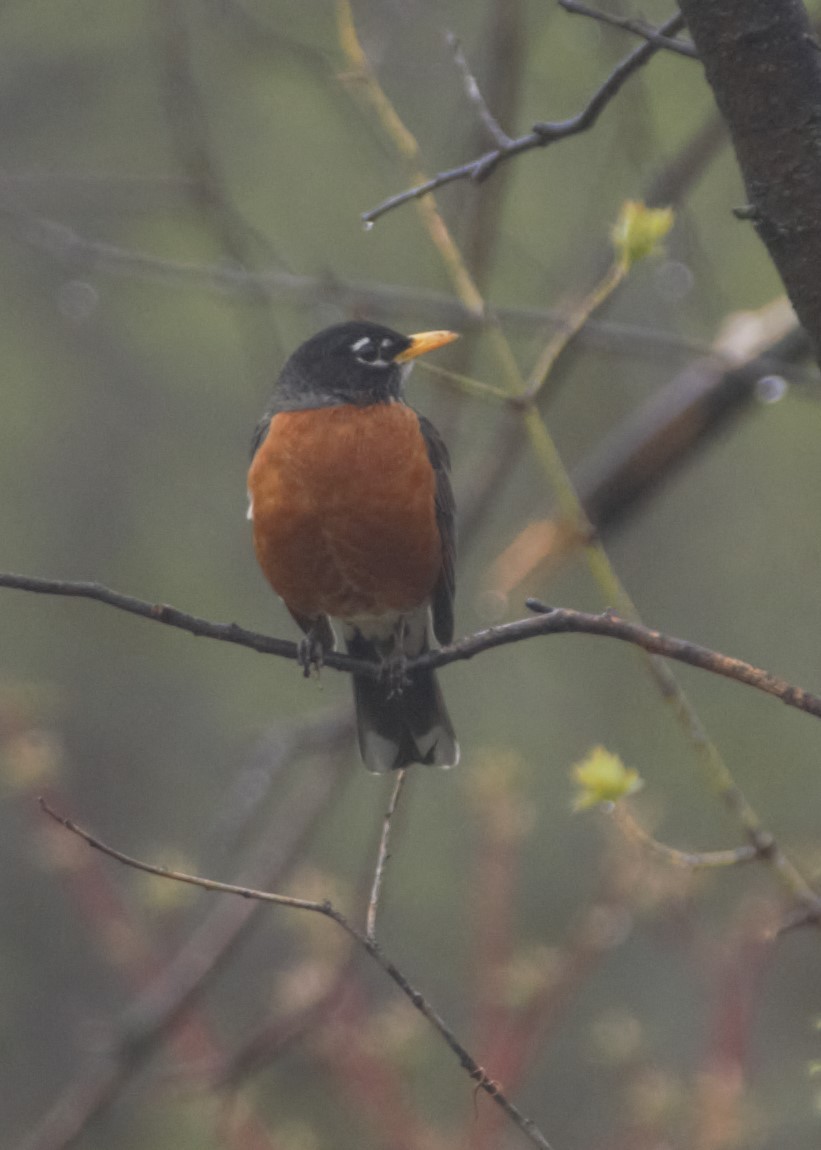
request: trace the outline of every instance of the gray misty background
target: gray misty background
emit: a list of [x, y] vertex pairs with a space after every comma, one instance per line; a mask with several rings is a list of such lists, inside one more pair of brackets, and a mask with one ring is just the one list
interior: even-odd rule
[[[358, 35], [385, 92], [422, 150], [416, 163], [402, 160], [344, 54], [331, 0], [8, 1], [0, 9], [0, 354], [0, 570], [92, 581], [202, 616], [296, 639], [296, 630], [255, 566], [243, 496], [250, 434], [286, 354], [322, 325], [362, 315], [406, 331], [454, 326], [466, 337], [436, 362], [500, 387], [489, 335], [460, 317], [452, 282], [414, 204], [364, 230], [359, 214], [411, 182], [480, 154], [489, 142], [444, 37], [455, 31], [491, 105], [511, 135], [575, 113], [636, 40], [536, 0], [367, 0], [353, 4]], [[0, 843], [1, 1123], [9, 1146], [374, 1148], [526, 1145], [433, 1032], [364, 954], [352, 955], [331, 924], [280, 908], [263, 911], [210, 975], [189, 1012], [145, 1051], [127, 1045], [147, 1018], [126, 1008], [220, 905], [219, 898], [151, 879], [91, 853], [39, 813], [37, 794], [127, 853], [230, 881], [262, 851], [283, 852], [275, 889], [337, 902], [360, 922], [390, 783], [363, 771], [346, 736], [350, 684], [334, 671], [306, 683], [292, 663], [190, 636], [91, 603], [0, 590]], [[695, 755], [634, 649], [572, 635], [509, 646], [441, 672], [464, 755], [455, 772], [415, 771], [398, 816], [379, 929], [387, 951], [558, 1150], [574, 1147], [812, 1150], [819, 1138], [818, 939], [808, 930], [761, 942], [785, 893], [763, 865], [693, 875], [637, 848], [600, 811], [572, 814], [572, 765], [600, 743], [640, 771], [645, 783], [633, 809], [659, 840], [690, 851], [737, 847], [743, 835], [705, 783]], [[526, 373], [554, 330], [543, 314], [581, 299], [607, 268], [609, 230], [624, 199], [643, 197], [659, 172], [701, 140], [680, 176], [677, 220], [661, 257], [641, 263], [596, 319], [642, 330], [579, 339], [551, 378], [542, 413], [571, 469], [711, 344], [728, 315], [769, 304], [783, 289], [750, 225], [732, 217], [745, 193], [698, 64], [663, 52], [631, 80], [590, 133], [514, 159], [481, 186], [454, 183], [437, 201]], [[648, 624], [764, 666], [811, 690], [821, 685], [821, 411], [811, 363], [799, 364], [779, 403], [751, 403], [602, 537], [617, 571]], [[499, 404], [466, 394], [417, 367], [410, 400], [437, 423], [451, 447], [457, 498], [476, 513], [458, 560], [457, 635], [525, 614], [525, 596], [596, 611], [608, 606], [579, 554], [534, 569], [505, 601], [487, 593], [492, 563], [526, 526], [553, 513], [555, 498], [526, 440], [508, 437], [511, 466], [471, 505], [515, 415]], [[818, 723], [755, 692], [685, 667], [675, 671], [740, 784], [809, 879], [820, 874]], [[660, 23], [669, 8], [610, 6]], [[61, 1123], [25, 1143], [58, 1103]]]

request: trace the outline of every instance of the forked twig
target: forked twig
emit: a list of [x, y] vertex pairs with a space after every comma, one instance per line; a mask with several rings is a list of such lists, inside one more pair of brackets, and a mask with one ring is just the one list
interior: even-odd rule
[[[462, 165], [440, 172], [435, 176], [388, 198], [362, 215], [364, 224], [372, 224], [385, 213], [409, 201], [422, 198], [441, 187], [458, 180], [483, 181], [503, 162], [515, 156], [534, 149], [546, 147], [560, 139], [564, 139], [588, 130], [593, 127], [604, 108], [613, 100], [629, 77], [651, 59], [665, 45], [652, 41], [647, 41], [620, 61], [578, 114], [562, 121], [536, 123], [529, 132], [502, 145], [500, 144], [481, 156]], [[658, 29], [659, 36], [666, 39], [675, 36], [684, 26], [684, 18], [677, 14]]]
[[81, 838], [91, 847], [133, 869], [209, 891], [316, 913], [333, 921], [369, 955], [402, 991], [412, 1004], [436, 1029], [476, 1085], [496, 1102], [521, 1131], [541, 1150], [552, 1150], [551, 1145], [533, 1121], [522, 1113], [504, 1094], [498, 1082], [494, 1081], [474, 1059], [437, 1012], [374, 940], [358, 929], [329, 901], [309, 900], [218, 881], [152, 864], [128, 855], [106, 844], [68, 818], [55, 811], [41, 797], [40, 804], [44, 812], [67, 830]]
[[580, 15], [623, 30], [638, 36], [666, 50], [690, 59], [699, 59], [698, 54], [693, 44], [666, 36], [658, 29], [644, 22], [593, 8], [580, 0], [557, 0], [561, 7], [570, 14]]

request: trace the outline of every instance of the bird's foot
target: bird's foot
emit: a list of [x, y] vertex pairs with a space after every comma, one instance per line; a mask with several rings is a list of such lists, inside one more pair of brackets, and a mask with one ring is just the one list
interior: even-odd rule
[[324, 656], [327, 651], [334, 650], [334, 634], [327, 617], [323, 617], [311, 623], [298, 645], [297, 660], [305, 678], [309, 678], [313, 669], [318, 675], [324, 662]]
[[305, 678], [309, 678], [311, 673], [314, 669], [318, 676], [323, 664], [325, 651], [323, 646], [316, 636], [308, 636], [302, 638], [298, 644], [297, 661]]
[[393, 654], [383, 662], [381, 672], [382, 681], [386, 689], [388, 698], [394, 698], [400, 696], [410, 681], [407, 671], [408, 659], [404, 652], [400, 651]]

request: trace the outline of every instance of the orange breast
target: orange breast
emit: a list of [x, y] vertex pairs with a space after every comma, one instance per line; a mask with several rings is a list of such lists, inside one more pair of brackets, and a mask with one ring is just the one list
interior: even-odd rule
[[441, 542], [435, 515], [435, 478], [415, 413], [402, 403], [357, 407], [350, 405], [276, 414], [249, 472], [249, 489], [253, 503], [254, 542], [258, 560], [271, 585], [293, 611], [312, 617], [324, 613], [341, 618], [409, 610], [423, 603], [432, 592], [441, 568]]

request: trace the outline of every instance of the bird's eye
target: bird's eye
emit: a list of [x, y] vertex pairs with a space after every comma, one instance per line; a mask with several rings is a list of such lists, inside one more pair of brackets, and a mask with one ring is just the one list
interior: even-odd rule
[[[381, 350], [370, 337], [362, 337], [351, 345], [351, 350], [359, 362], [370, 365], [387, 366], [386, 360], [382, 357]], [[384, 348], [387, 341], [383, 341], [381, 347]]]

